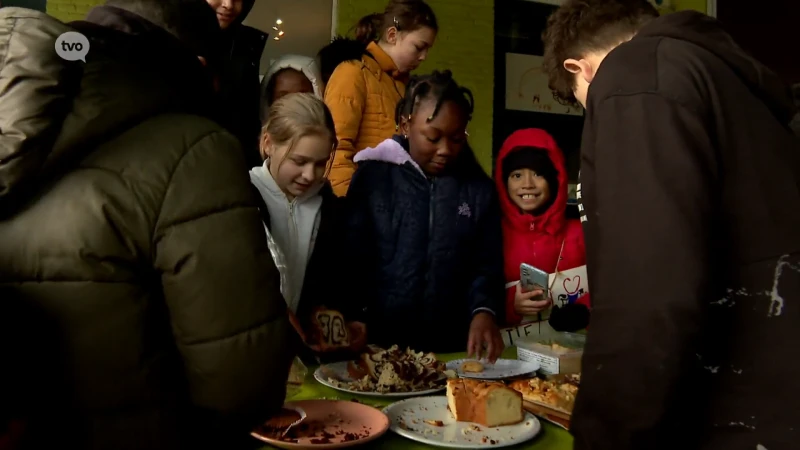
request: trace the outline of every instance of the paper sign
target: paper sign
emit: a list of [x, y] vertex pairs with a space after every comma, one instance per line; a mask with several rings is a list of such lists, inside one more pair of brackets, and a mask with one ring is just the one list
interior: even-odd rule
[[503, 328], [500, 330], [504, 343], [507, 347], [515, 345], [517, 340], [530, 337], [537, 337], [551, 335], [556, 332], [545, 319], [541, 323], [537, 322], [530, 322], [524, 321], [519, 325], [513, 327]]
[[548, 275], [551, 288], [551, 297], [555, 306], [562, 306], [575, 302], [577, 298], [589, 292], [589, 285], [587, 275], [586, 266], [584, 265], [575, 268]]

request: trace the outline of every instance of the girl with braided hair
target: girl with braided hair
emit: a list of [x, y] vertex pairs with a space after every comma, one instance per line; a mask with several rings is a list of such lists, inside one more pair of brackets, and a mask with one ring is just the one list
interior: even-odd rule
[[467, 350], [470, 355], [495, 361], [504, 347], [497, 323], [504, 315], [502, 238], [499, 205], [493, 183], [479, 166], [467, 142], [467, 126], [474, 108], [471, 91], [457, 84], [448, 70], [412, 78], [396, 111], [397, 135], [355, 155], [358, 165], [347, 196], [350, 215], [348, 234], [351, 265], [358, 277], [354, 298], [366, 322], [370, 341], [380, 345], [396, 344], [426, 351], [451, 352]]

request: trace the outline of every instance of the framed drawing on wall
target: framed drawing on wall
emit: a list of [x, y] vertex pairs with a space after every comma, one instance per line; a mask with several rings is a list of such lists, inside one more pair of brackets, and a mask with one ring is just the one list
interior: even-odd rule
[[541, 68], [543, 56], [512, 53], [506, 53], [506, 80], [505, 109], [512, 110], [554, 114], [561, 114], [583, 116], [583, 109], [572, 106], [563, 105], [556, 100], [548, 86], [548, 78]]

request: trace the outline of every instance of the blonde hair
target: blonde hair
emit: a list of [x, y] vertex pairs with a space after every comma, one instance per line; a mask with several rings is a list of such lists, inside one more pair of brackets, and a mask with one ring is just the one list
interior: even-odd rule
[[[331, 161], [337, 142], [334, 123], [330, 111], [323, 101], [313, 94], [307, 93], [293, 93], [285, 96], [277, 100], [270, 106], [266, 123], [262, 126], [262, 142], [265, 135], [268, 134], [272, 143], [279, 146], [287, 145], [288, 149], [282, 158], [284, 159], [291, 153], [299, 139], [308, 136], [317, 136], [329, 138], [331, 145]], [[260, 149], [261, 157], [266, 160], [269, 156], [266, 149], [263, 145]]]

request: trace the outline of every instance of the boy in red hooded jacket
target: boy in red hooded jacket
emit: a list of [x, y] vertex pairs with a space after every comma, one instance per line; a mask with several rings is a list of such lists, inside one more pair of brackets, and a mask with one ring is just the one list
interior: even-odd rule
[[[521, 263], [526, 263], [549, 273], [554, 273], [586, 265], [583, 231], [579, 219], [566, 219], [566, 208], [568, 195], [568, 179], [563, 154], [549, 134], [539, 129], [525, 129], [514, 132], [503, 144], [496, 163], [495, 178], [503, 214], [503, 226], [505, 265], [504, 269], [507, 283], [506, 318], [509, 325], [519, 324], [524, 316], [536, 315], [553, 304], [551, 299], [533, 300], [541, 295], [542, 291], [522, 292], [519, 282]], [[574, 331], [588, 326], [589, 293], [578, 298], [574, 304], [554, 308], [550, 320], [551, 326], [559, 331]]]

